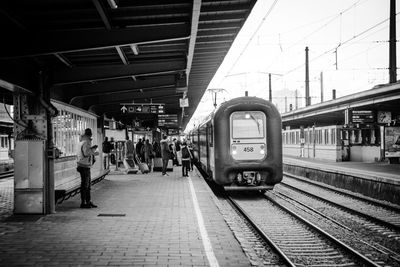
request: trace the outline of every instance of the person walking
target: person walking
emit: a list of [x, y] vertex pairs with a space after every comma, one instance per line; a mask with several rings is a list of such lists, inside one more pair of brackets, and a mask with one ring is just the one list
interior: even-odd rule
[[112, 144], [108, 141], [108, 137], [105, 137], [104, 142], [102, 144], [103, 159], [104, 169], [107, 170], [109, 169], [110, 165], [110, 153], [112, 149]]
[[80, 188], [81, 196], [81, 203], [80, 208], [96, 208], [98, 207], [91, 202], [91, 176], [90, 169], [94, 162], [95, 156], [99, 155], [99, 152], [95, 150], [99, 147], [96, 145], [92, 146], [92, 132], [90, 128], [86, 128], [84, 132], [85, 133], [81, 136], [81, 140], [78, 146], [77, 156], [77, 170], [80, 174], [81, 178], [81, 190]]
[[130, 137], [126, 137], [126, 140], [124, 144], [124, 153], [125, 151], [123, 163], [127, 174], [131, 171], [130, 170], [135, 168], [134, 160], [135, 156], [135, 150], [133, 142], [128, 138]]
[[[136, 145], [136, 154], [141, 161], [143, 161], [143, 158], [141, 152], [142, 154], [142, 147], [144, 143], [143, 143], [141, 138], [139, 138], [138, 143]], [[139, 162], [138, 163], [139, 165]]]
[[184, 177], [188, 177], [188, 172], [190, 169], [190, 161], [193, 157], [188, 147], [186, 142], [183, 142], [181, 147], [182, 159], [182, 176]]
[[151, 172], [152, 160], [153, 156], [154, 158], [154, 153], [152, 144], [149, 141], [149, 139], [146, 139], [145, 143], [142, 147], [142, 153], [144, 157], [144, 162], [148, 165], [149, 169], [149, 172]]
[[161, 149], [162, 165], [162, 175], [164, 176], [168, 176], [167, 172], [167, 168], [168, 162], [170, 158], [170, 154], [171, 154], [168, 143], [167, 137], [165, 134], [160, 142]]

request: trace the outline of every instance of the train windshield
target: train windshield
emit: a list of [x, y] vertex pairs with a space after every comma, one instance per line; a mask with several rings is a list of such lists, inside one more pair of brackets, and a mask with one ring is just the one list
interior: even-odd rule
[[266, 118], [264, 113], [257, 111], [247, 111], [245, 112], [234, 112], [231, 116], [232, 134], [232, 138], [263, 138], [265, 135], [265, 120]]

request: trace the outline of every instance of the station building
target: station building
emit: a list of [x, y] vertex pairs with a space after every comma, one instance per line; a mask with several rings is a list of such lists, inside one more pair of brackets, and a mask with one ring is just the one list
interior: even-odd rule
[[282, 136], [284, 156], [288, 156], [321, 159], [338, 162], [343, 161], [366, 162], [374, 162], [387, 161], [391, 163], [398, 163], [400, 156], [400, 112], [399, 108], [400, 102], [400, 83], [379, 85], [369, 90], [295, 110], [282, 114], [283, 131]]

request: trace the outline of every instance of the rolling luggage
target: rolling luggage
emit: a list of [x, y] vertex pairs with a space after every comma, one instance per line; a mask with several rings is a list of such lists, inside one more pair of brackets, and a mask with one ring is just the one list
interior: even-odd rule
[[147, 164], [146, 163], [142, 163], [137, 155], [135, 155], [137, 163], [138, 163], [139, 169], [141, 172], [142, 173], [144, 174], [149, 173], [149, 168]]

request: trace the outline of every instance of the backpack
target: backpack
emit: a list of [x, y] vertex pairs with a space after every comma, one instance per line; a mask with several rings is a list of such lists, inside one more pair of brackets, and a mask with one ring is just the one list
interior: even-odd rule
[[182, 147], [182, 158], [188, 159], [186, 158], [191, 158], [191, 155], [187, 147]]

